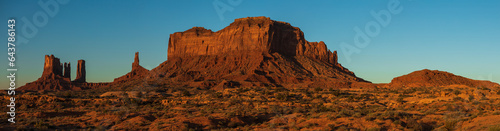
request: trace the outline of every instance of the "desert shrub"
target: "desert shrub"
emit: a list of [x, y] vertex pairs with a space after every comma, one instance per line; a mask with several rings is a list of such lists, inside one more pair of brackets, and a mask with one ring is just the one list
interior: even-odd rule
[[34, 126], [37, 130], [47, 130], [49, 128], [49, 124], [44, 122], [41, 120], [40, 120], [36, 122]]
[[338, 90], [332, 90], [331, 93], [332, 94], [336, 96], [342, 95], [340, 94], [342, 93]]
[[477, 87], [477, 89], [484, 90], [491, 90], [491, 89], [481, 86], [482, 87]]
[[404, 90], [403, 93], [404, 94], [411, 94], [416, 92], [416, 89], [415, 88], [411, 88], [411, 89]]
[[336, 114], [331, 115], [327, 116], [328, 121], [329, 120], [333, 120], [332, 121], [338, 118], [338, 115]]
[[376, 119], [380, 120], [384, 120], [384, 117], [383, 116], [379, 114], [376, 118]]
[[336, 128], [335, 124], [327, 124], [327, 126], [328, 126], [330, 130], [335, 130]]
[[456, 120], [446, 120], [444, 124], [444, 128], [449, 131], [453, 131], [454, 130], [456, 126], [458, 121]]
[[473, 95], [469, 95], [469, 101], [473, 101], [474, 100], [474, 96]]
[[220, 92], [214, 92], [216, 93], [212, 93], [211, 96], [214, 98], [223, 98], [223, 94]]
[[427, 115], [434, 114], [436, 111], [437, 110], [432, 108], [426, 111], [425, 112], [424, 114]]
[[276, 93], [275, 96], [276, 99], [284, 101], [288, 100], [288, 92], [284, 93]]
[[415, 131], [419, 131], [423, 130], [423, 129], [422, 125], [415, 120], [415, 119], [408, 117], [406, 119], [406, 125], [408, 129], [411, 129]]
[[184, 96], [191, 96], [190, 92], [186, 90], [183, 90], [181, 94]]
[[319, 87], [316, 87], [314, 90], [317, 92], [323, 91], [323, 89]]
[[404, 98], [401, 96], [397, 98], [397, 102], [399, 103], [403, 103], [404, 102]]
[[239, 126], [239, 123], [231, 121], [231, 122], [228, 123], [227, 127], [234, 128]]
[[68, 98], [72, 98], [72, 96], [73, 96], [71, 92], [67, 91], [63, 94], [63, 97]]
[[375, 97], [371, 94], [361, 94], [358, 99], [371, 100], [371, 97]]
[[347, 109], [342, 109], [339, 113], [340, 116], [343, 117], [349, 117], [353, 115], [354, 113], [354, 111]]
[[281, 86], [278, 86], [273, 89], [278, 92], [287, 91], [287, 89]]
[[382, 129], [374, 127], [373, 128], [369, 128], [365, 130], [367, 131], [380, 131]]
[[315, 127], [319, 125], [318, 123], [309, 123], [305, 125], [307, 126], [306, 127], [308, 128]]
[[230, 105], [235, 105], [240, 103], [241, 101], [239, 99], [235, 98], [231, 98], [231, 100], [230, 98], [228, 102], [229, 104]]
[[394, 120], [398, 119], [398, 117], [404, 115], [404, 113], [395, 111], [388, 111], [384, 113], [381, 115], [385, 118], [389, 119]]
[[365, 120], [370, 121], [371, 121], [377, 118], [378, 114], [376, 113], [372, 113], [368, 114], [365, 118]]
[[327, 112], [332, 110], [328, 108], [322, 104], [316, 104], [318, 105], [314, 105], [314, 107], [310, 110], [313, 112], [319, 113], [322, 112]]
[[489, 100], [487, 97], [483, 96], [482, 96], [480, 100]]
[[249, 90], [250, 89], [246, 88], [240, 87], [242, 88], [237, 88], [237, 92], [242, 93], [249, 91]]
[[397, 125], [401, 125], [402, 122], [399, 120], [395, 120], [393, 123]]
[[456, 101], [463, 101], [463, 98], [459, 97], [454, 97], [453, 100]]
[[500, 131], [500, 125], [494, 125], [496, 126], [491, 126], [487, 129], [490, 131]]
[[358, 118], [362, 117], [362, 113], [358, 112], [357, 112], [352, 116]]

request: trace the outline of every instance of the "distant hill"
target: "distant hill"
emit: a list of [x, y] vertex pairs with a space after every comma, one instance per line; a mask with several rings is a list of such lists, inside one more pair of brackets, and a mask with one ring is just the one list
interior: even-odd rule
[[463, 85], [471, 87], [480, 87], [489, 88], [500, 87], [499, 83], [489, 82], [491, 81], [474, 80], [443, 71], [433, 70], [423, 69], [425, 70], [416, 71], [409, 74], [394, 78], [387, 86], [394, 87], [437, 87], [455, 85]]

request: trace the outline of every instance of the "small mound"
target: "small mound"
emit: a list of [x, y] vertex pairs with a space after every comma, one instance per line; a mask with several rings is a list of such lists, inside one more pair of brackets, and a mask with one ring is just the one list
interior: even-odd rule
[[390, 87], [440, 87], [454, 85], [463, 85], [471, 87], [476, 87], [489, 88], [491, 89], [500, 87], [499, 84], [488, 81], [474, 80], [443, 71], [433, 70], [423, 69], [425, 70], [416, 71], [409, 74], [394, 78], [388, 85]]

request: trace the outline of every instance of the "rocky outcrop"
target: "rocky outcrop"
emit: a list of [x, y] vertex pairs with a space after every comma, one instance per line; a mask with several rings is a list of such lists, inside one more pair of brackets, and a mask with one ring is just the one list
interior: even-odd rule
[[54, 57], [54, 55], [46, 55], [45, 57], [44, 70], [41, 77], [35, 81], [18, 88], [18, 90], [80, 90], [86, 87], [83, 87], [74, 85], [70, 80], [70, 65], [65, 63], [63, 66], [60, 62], [60, 58]]
[[337, 55], [328, 50], [324, 42], [309, 42], [305, 40], [303, 32], [299, 28], [291, 26], [289, 23], [271, 20], [270, 18], [264, 17], [249, 17], [245, 18], [237, 19], [227, 27], [219, 31], [215, 32], [206, 29], [202, 27], [195, 27], [184, 32], [178, 32], [170, 35], [168, 50], [168, 59], [172, 59], [176, 57], [183, 57], [209, 55], [234, 54], [240, 54], [244, 52], [261, 54], [264, 53], [272, 53], [277, 52], [283, 55], [290, 56], [294, 56], [298, 55], [305, 56], [332, 64], [336, 64]]
[[132, 80], [141, 79], [146, 78], [144, 77], [148, 75], [149, 70], [146, 69], [141, 66], [140, 67], [139, 60], [139, 52], [136, 52], [135, 54], [134, 61], [132, 64], [132, 68], [131, 72], [128, 73], [123, 76], [119, 77], [120, 78], [115, 78], [113, 82], [115, 84], [117, 84], [125, 82]]
[[86, 81], [86, 75], [85, 60], [78, 60], [77, 68], [76, 77], [74, 81], [74, 82], [85, 83]]
[[53, 56], [55, 55], [45, 55], [45, 59], [44, 68], [42, 75], [42, 76], [55, 75], [59, 76], [63, 76], [62, 71], [63, 71], [63, 67], [61, 66], [60, 59], [55, 57]]
[[63, 77], [68, 79], [69, 81], [71, 78], [71, 72], [70, 63], [66, 63], [65, 61], [64, 66], [64, 68]]
[[343, 67], [337, 61], [338, 57], [336, 51], [332, 52], [327, 48], [325, 42], [310, 42], [305, 40], [303, 32], [299, 28], [291, 26], [289, 23], [272, 20], [266, 17], [249, 17], [245, 18], [237, 19], [227, 27], [216, 32], [201, 27], [197, 27], [181, 32], [174, 33], [170, 35], [168, 47], [168, 59], [150, 72], [149, 79], [159, 81], [190, 82], [213, 80], [221, 80], [233, 81], [242, 83], [247, 82], [273, 83], [277, 84], [300, 83], [317, 79], [330, 79], [334, 81], [368, 82], [355, 76], [354, 73]]
[[85, 60], [78, 60], [77, 71], [77, 76], [75, 80], [71, 81], [70, 71], [71, 66], [69, 62], [67, 63], [61, 64], [59, 58], [55, 57], [51, 54], [50, 56], [46, 55], [45, 58], [44, 70], [41, 77], [35, 81], [32, 82], [18, 88], [16, 90], [28, 90], [32, 91], [45, 90], [59, 91], [64, 90], [80, 90], [96, 88], [100, 87], [109, 86], [111, 83], [86, 83], [86, 77]]
[[132, 64], [132, 70], [136, 70], [136, 69], [141, 67], [139, 64], [139, 52], [137, 52], [135, 53], [134, 62]]
[[474, 80], [443, 71], [433, 70], [423, 69], [425, 70], [416, 71], [409, 74], [394, 78], [387, 86], [395, 88], [410, 87], [440, 87], [454, 85], [463, 85], [471, 87], [491, 88], [491, 89], [495, 88], [500, 88], [499, 84], [488, 81]]

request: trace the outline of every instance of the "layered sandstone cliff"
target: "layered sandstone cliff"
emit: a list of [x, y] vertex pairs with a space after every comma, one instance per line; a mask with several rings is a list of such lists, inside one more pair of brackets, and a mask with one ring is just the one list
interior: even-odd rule
[[249, 17], [245, 18], [237, 19], [227, 27], [219, 31], [215, 32], [206, 29], [202, 27], [196, 27], [182, 32], [178, 32], [170, 35], [168, 50], [168, 59], [180, 57], [230, 54], [253, 53], [259, 54], [264, 53], [268, 53], [270, 54], [276, 52], [288, 56], [305, 56], [332, 64], [337, 64], [337, 55], [328, 50], [324, 42], [309, 42], [305, 40], [303, 32], [297, 27], [293, 27], [289, 23], [271, 20], [270, 18], [264, 17]]
[[496, 88], [500, 88], [500, 85], [496, 83], [488, 81], [474, 80], [453, 74], [448, 72], [433, 70], [424, 69], [424, 70], [417, 71], [398, 77], [394, 78], [388, 86], [396, 88], [407, 87], [440, 87], [454, 85], [463, 85], [471, 87], [492, 88], [490, 89]]
[[168, 60], [151, 71], [150, 78], [155, 80], [190, 81], [221, 80], [256, 82], [285, 84], [288, 83], [300, 83], [306, 81], [313, 81], [316, 79], [329, 79], [337, 81], [367, 82], [355, 76], [354, 73], [343, 67], [337, 61], [338, 57], [336, 51], [332, 52], [327, 48], [324, 42], [310, 42], [305, 40], [303, 32], [298, 28], [292, 26], [288, 23], [272, 20], [266, 17], [249, 17], [245, 18], [237, 19], [227, 27], [216, 32], [200, 27], [196, 27], [182, 32], [178, 32], [170, 35], [168, 47]]

